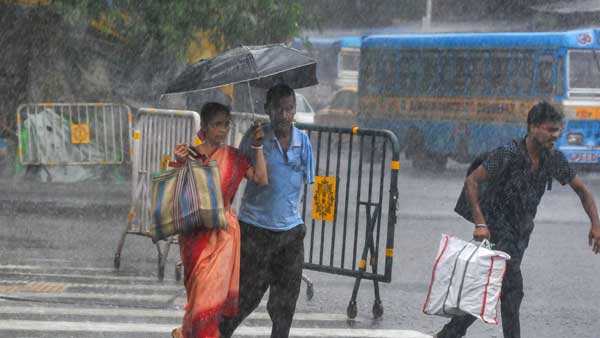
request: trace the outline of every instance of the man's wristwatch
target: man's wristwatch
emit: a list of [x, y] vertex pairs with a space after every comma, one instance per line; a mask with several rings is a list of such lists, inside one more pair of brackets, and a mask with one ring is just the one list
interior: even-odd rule
[[480, 228], [484, 227], [486, 228], [488, 227], [487, 224], [476, 224], [475, 227]]

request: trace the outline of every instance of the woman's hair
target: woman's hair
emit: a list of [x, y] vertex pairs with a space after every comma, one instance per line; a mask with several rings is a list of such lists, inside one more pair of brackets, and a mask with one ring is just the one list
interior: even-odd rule
[[528, 113], [527, 122], [528, 128], [534, 125], [539, 125], [545, 122], [555, 122], [562, 123], [564, 116], [562, 112], [551, 104], [545, 101], [541, 101], [533, 106]]
[[218, 113], [223, 112], [230, 116], [231, 112], [230, 107], [216, 102], [207, 102], [202, 106], [200, 114], [201, 116], [201, 123], [203, 124], [210, 123]]

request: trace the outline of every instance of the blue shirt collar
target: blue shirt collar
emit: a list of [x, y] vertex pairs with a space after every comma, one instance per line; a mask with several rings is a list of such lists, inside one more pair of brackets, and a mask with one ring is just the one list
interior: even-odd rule
[[[294, 126], [292, 126], [292, 137], [290, 145], [292, 147], [301, 147], [302, 145], [302, 139], [301, 135], [302, 131]], [[269, 125], [265, 127], [265, 138], [267, 139], [271, 139], [271, 140], [276, 142], [277, 138], [274, 132], [271, 124], [269, 124]]]

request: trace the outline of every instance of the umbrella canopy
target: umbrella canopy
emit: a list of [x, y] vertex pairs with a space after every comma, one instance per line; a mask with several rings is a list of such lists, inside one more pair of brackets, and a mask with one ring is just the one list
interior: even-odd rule
[[251, 85], [262, 88], [268, 88], [277, 83], [285, 83], [293, 88], [301, 88], [317, 84], [316, 69], [316, 61], [308, 57], [297, 50], [281, 44], [276, 45], [254, 46], [241, 46], [234, 48], [212, 58], [203, 60], [189, 66], [173, 81], [169, 84], [165, 94], [179, 93], [203, 90], [218, 87], [225, 85], [247, 82]]

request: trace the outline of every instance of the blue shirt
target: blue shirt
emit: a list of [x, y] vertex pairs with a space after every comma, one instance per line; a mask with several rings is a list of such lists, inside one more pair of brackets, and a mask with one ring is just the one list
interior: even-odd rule
[[[274, 231], [285, 231], [303, 223], [300, 211], [300, 205], [304, 184], [314, 184], [314, 170], [312, 148], [308, 135], [293, 126], [291, 142], [287, 152], [287, 161], [281, 146], [270, 125], [263, 125], [264, 136], [263, 149], [267, 167], [269, 182], [268, 186], [260, 186], [248, 180], [243, 196], [238, 216], [240, 221], [254, 225], [258, 227]], [[242, 140], [240, 146], [241, 150], [253, 163], [256, 151], [250, 147], [251, 143], [248, 132]]]

